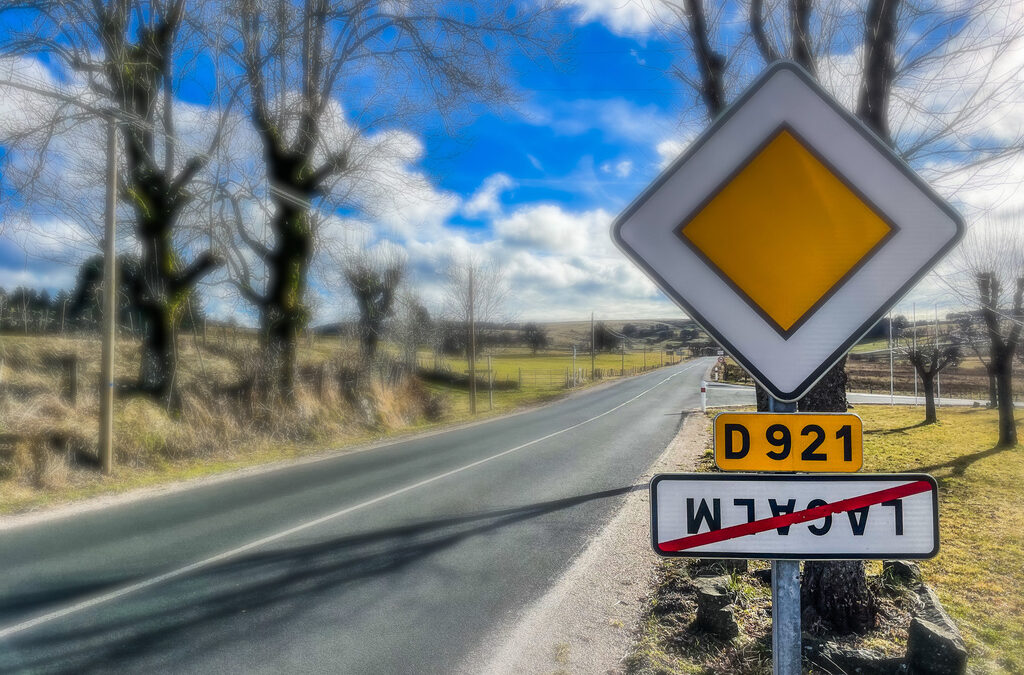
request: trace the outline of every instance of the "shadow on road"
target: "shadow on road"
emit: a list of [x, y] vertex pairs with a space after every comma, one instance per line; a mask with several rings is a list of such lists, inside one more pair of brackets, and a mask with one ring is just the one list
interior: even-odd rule
[[[247, 633], [270, 621], [278, 627], [308, 609], [308, 603], [321, 594], [359, 581], [396, 572], [416, 561], [480, 535], [488, 535], [506, 527], [561, 510], [647, 488], [644, 483], [533, 504], [429, 520], [302, 545], [297, 545], [246, 554], [73, 616], [36, 627], [0, 642], [0, 671], [86, 672], [123, 669], [136, 658], [145, 657], [146, 664], [163, 672], [180, 670], [184, 665], [174, 661], [176, 650], [200, 654], [230, 640], [259, 640], [259, 636]], [[34, 603], [50, 604], [52, 594], [31, 593], [2, 599], [21, 609], [24, 619], [33, 615]]]

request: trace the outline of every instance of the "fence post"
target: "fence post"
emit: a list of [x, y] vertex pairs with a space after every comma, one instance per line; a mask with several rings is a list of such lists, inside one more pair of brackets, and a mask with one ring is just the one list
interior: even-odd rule
[[61, 397], [72, 406], [77, 405], [78, 383], [78, 355], [73, 353], [65, 355], [61, 360], [62, 372], [62, 378]]

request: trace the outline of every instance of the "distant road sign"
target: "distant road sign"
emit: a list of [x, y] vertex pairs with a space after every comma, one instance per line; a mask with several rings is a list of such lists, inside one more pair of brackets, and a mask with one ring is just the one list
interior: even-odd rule
[[863, 460], [863, 439], [862, 422], [858, 415], [847, 413], [781, 413], [725, 412], [716, 416], [714, 423], [714, 448], [716, 465], [724, 471], [811, 472], [855, 472], [860, 470]]
[[659, 555], [711, 558], [841, 559], [928, 558], [936, 555], [939, 546], [937, 488], [933, 477], [922, 474], [881, 474], [796, 476], [705, 474], [663, 474], [655, 476], [651, 483], [652, 545]]
[[617, 245], [764, 386], [776, 399], [797, 400], [849, 350], [964, 234], [960, 216], [938, 196], [870, 130], [841, 107], [797, 65], [783, 62], [772, 66], [624, 211], [611, 228]]

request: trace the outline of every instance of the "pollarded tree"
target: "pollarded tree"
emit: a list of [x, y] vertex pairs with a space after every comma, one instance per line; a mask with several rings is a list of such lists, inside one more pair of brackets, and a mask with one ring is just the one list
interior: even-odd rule
[[384, 326], [394, 313], [400, 287], [406, 271], [404, 258], [396, 256], [369, 256], [364, 253], [349, 260], [344, 270], [344, 276], [349, 289], [355, 299], [359, 314], [358, 325], [358, 335], [364, 360], [369, 364], [376, 356], [378, 346], [384, 334]]
[[942, 371], [949, 367], [954, 367], [959, 364], [962, 358], [962, 345], [952, 338], [944, 342], [931, 337], [923, 337], [918, 339], [917, 344], [906, 344], [899, 348], [901, 353], [914, 368], [921, 381], [925, 399], [925, 417], [924, 424], [931, 424], [937, 422], [935, 388], [936, 379]]
[[990, 343], [990, 363], [996, 382], [999, 419], [998, 447], [1014, 447], [1018, 441], [1012, 385], [1013, 360], [1021, 339], [1021, 330], [1024, 323], [1024, 277], [1015, 278], [1010, 302], [1001, 303], [1001, 288], [999, 279], [994, 272], [979, 273], [977, 278], [979, 299]]
[[986, 367], [994, 387], [994, 401], [999, 412], [998, 447], [1011, 447], [1017, 444], [1017, 435], [1013, 394], [1013, 360], [1019, 351], [1024, 323], [1024, 233], [1019, 213], [993, 214], [974, 223], [960, 249], [958, 259], [959, 269], [947, 279], [948, 286], [965, 305], [978, 308], [969, 314], [970, 322], [961, 318], [961, 323], [967, 325], [972, 343]]
[[[358, 199], [394, 177], [373, 165], [389, 143], [402, 141], [394, 133], [369, 137], [369, 132], [397, 122], [406, 124], [426, 115], [439, 115], [451, 127], [465, 102], [501, 103], [509, 99], [508, 63], [514, 52], [524, 48], [540, 53], [549, 52], [553, 43], [548, 18], [552, 10], [544, 3], [521, 4], [508, 0], [493, 3], [361, 0], [341, 4], [322, 0], [235, 0], [229, 3], [234, 30], [227, 39], [246, 91], [244, 105], [261, 149], [267, 185], [253, 200], [268, 205], [263, 236], [254, 236], [243, 223], [237, 232], [242, 254], [260, 264], [263, 274], [236, 280], [240, 293], [257, 307], [263, 344], [274, 378], [273, 386], [286, 397], [293, 387], [297, 336], [310, 318], [303, 301], [319, 236], [320, 212], [367, 207], [367, 199]], [[416, 98], [402, 94], [411, 88], [419, 92]]]
[[[54, 87], [18, 81], [21, 91], [33, 91], [38, 97], [60, 97], [62, 103], [33, 125], [5, 129], [3, 143], [44, 159], [54, 135], [73, 134], [85, 118], [106, 107], [118, 120], [123, 152], [119, 197], [130, 206], [134, 219], [134, 235], [141, 251], [142, 284], [135, 302], [143, 318], [143, 338], [139, 377], [140, 388], [169, 404], [177, 405], [174, 374], [176, 367], [175, 333], [185, 302], [197, 283], [219, 264], [215, 253], [185, 242], [183, 222], [196, 194], [197, 180], [209, 161], [210, 147], [198, 152], [182, 144], [176, 134], [176, 92], [183, 79], [192, 75], [182, 64], [195, 63], [198, 18], [204, 3], [181, 0], [63, 0], [40, 1], [0, 0], [0, 20], [10, 16], [0, 49], [10, 58], [30, 56], [58, 65], [69, 79], [86, 83], [83, 90], [63, 92]], [[29, 181], [37, 179], [39, 165], [23, 167], [22, 177]], [[100, 176], [95, 186], [96, 212], [101, 212], [102, 180]], [[89, 99], [88, 110], [76, 104], [76, 98]], [[217, 145], [220, 131], [213, 131], [211, 145]], [[53, 200], [63, 210], [59, 194]], [[78, 205], [63, 204], [68, 210]]]

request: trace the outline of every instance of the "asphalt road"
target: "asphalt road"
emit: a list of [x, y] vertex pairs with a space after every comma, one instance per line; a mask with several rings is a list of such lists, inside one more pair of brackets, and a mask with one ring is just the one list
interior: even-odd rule
[[638, 479], [672, 439], [684, 416], [699, 405], [698, 383], [710, 361], [704, 358], [589, 391], [531, 412], [452, 431], [0, 532], [0, 672], [228, 672], [449, 673], [493, 631], [542, 594], [614, 512], [628, 491], [645, 488]]

